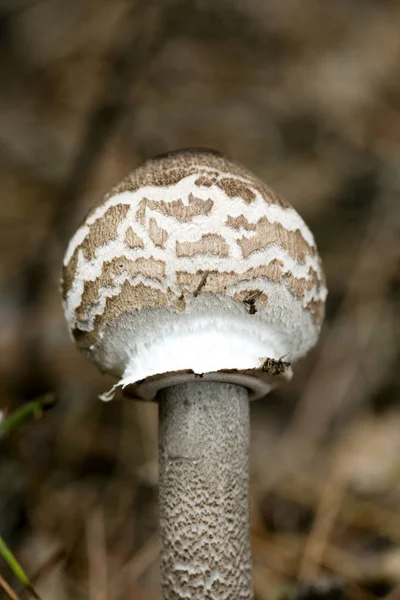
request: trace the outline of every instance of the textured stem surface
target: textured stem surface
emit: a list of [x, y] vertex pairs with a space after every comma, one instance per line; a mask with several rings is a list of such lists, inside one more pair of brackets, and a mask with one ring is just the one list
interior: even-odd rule
[[250, 433], [248, 392], [244, 387], [224, 383], [194, 382], [173, 386], [162, 391], [159, 406], [159, 460], [160, 466], [159, 487], [161, 542], [161, 575], [164, 600], [192, 599], [201, 600], [248, 600], [252, 598], [249, 522], [249, 441]]

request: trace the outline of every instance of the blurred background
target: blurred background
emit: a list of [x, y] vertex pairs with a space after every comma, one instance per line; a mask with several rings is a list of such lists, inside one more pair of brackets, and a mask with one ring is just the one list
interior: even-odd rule
[[[161, 152], [187, 146], [207, 146], [221, 151], [247, 166], [292, 203], [314, 232], [326, 271], [329, 290], [326, 319], [319, 346], [296, 367], [293, 382], [252, 405], [252, 537], [255, 600], [319, 598], [400, 599], [400, 381], [399, 370], [400, 240], [400, 2], [391, 0], [0, 0], [0, 407], [2, 418], [47, 391], [56, 394], [57, 406], [0, 440], [0, 532], [28, 572], [42, 600], [159, 600], [157, 501], [157, 405], [126, 400], [103, 404], [96, 397], [113, 384], [80, 355], [68, 337], [59, 296], [60, 265], [68, 240], [95, 199], [144, 159]], [[23, 599], [25, 593], [3, 561], [0, 572]]]

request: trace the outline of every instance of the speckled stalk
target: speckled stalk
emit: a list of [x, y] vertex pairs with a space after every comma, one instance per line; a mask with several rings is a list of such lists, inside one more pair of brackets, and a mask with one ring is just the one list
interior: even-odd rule
[[245, 388], [231, 384], [203, 382], [178, 384], [160, 392], [159, 413], [159, 462], [160, 466], [159, 491], [161, 539], [161, 576], [164, 600], [235, 600], [252, 599], [250, 538], [249, 525], [249, 440], [250, 436], [248, 392]]

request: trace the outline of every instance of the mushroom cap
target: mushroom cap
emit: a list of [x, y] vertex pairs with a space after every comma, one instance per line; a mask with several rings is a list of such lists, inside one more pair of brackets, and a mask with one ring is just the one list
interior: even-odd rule
[[138, 382], [157, 381], [156, 387], [141, 395], [152, 397], [159, 388], [182, 374], [186, 377], [220, 373], [222, 378], [252, 387], [250, 379], [266, 377], [262, 366], [267, 358], [294, 361], [304, 355], [316, 342], [323, 318], [326, 290], [320, 258], [311, 232], [296, 211], [245, 168], [215, 152], [201, 149], [186, 149], [159, 156], [145, 162], [95, 204], [70, 242], [65, 256], [61, 283], [66, 320], [78, 347], [103, 371], [118, 377], [122, 386], [138, 386]]

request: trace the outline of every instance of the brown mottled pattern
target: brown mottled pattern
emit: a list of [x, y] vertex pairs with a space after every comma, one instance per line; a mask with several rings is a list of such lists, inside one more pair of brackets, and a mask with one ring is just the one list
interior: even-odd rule
[[[278, 223], [272, 223], [263, 215], [255, 223], [246, 219], [246, 206], [255, 201], [257, 191], [267, 203], [275, 203], [284, 208], [291, 206], [277, 197], [265, 184], [242, 167], [221, 156], [211, 153], [188, 150], [147, 161], [100, 201], [92, 212], [104, 201], [122, 191], [134, 191], [143, 186], [169, 186], [192, 174], [196, 174], [195, 185], [209, 189], [205, 200], [191, 193], [184, 198], [178, 196], [173, 200], [154, 200], [144, 194], [137, 199], [135, 220], [145, 227], [155, 246], [164, 249], [169, 236], [175, 236], [176, 258], [165, 256], [165, 260], [176, 260], [176, 283], [179, 290], [168, 288], [167, 293], [146, 285], [153, 302], [161, 302], [153, 306], [167, 306], [179, 312], [185, 309], [185, 294], [213, 293], [226, 294], [226, 287], [257, 278], [284, 283], [297, 298], [304, 298], [305, 293], [315, 287], [318, 291], [323, 282], [312, 268], [302, 279], [284, 271], [284, 263], [276, 259], [267, 264], [246, 269], [246, 260], [252, 253], [274, 244], [284, 247], [296, 262], [304, 262], [307, 254], [318, 260], [315, 247], [309, 245], [299, 230], [289, 231]], [[96, 281], [84, 281], [84, 289], [80, 304], [75, 311], [78, 320], [87, 321], [89, 308], [98, 303], [104, 288], [116, 286], [115, 278], [122, 274], [133, 277], [140, 274], [161, 284], [165, 283], [166, 266], [164, 261], [147, 258], [132, 260], [123, 256], [103, 263], [101, 274]], [[128, 199], [121, 199], [121, 203], [108, 208], [103, 217], [95, 220], [83, 242], [75, 250], [67, 266], [63, 270], [62, 286], [64, 299], [73, 285], [74, 279], [81, 276], [77, 271], [78, 254], [81, 249], [87, 261], [95, 257], [97, 248], [117, 238], [119, 226], [126, 217], [131, 206]], [[222, 194], [213, 186], [219, 186], [229, 198], [236, 197], [242, 199], [243, 215], [227, 217], [225, 223], [217, 233], [205, 233], [195, 241], [179, 241], [179, 230], [187, 223], [191, 223], [197, 216], [212, 215], [216, 194]], [[205, 271], [200, 268], [195, 275], [179, 266], [179, 259], [192, 257], [196, 265], [196, 255], [230, 256], [230, 245], [237, 245], [242, 251], [243, 259], [238, 266], [244, 271]], [[120, 297], [107, 299], [106, 314], [95, 318], [95, 329], [98, 335], [109, 316], [120, 314], [126, 309]], [[128, 226], [123, 241], [127, 250], [137, 248], [139, 256], [145, 246], [145, 239]], [[137, 288], [126, 282], [123, 287], [129, 306], [134, 306], [138, 296], [132, 290]], [[316, 318], [320, 303], [313, 301], [306, 306]], [[237, 240], [238, 233], [228, 232], [228, 228], [235, 230], [242, 228], [249, 233]], [[257, 306], [268, 305], [267, 295], [257, 298]], [[160, 225], [161, 215], [171, 217], [171, 232], [164, 219]], [[142, 295], [140, 307], [147, 306], [147, 295]], [[234, 299], [242, 298], [242, 292], [233, 291]], [[225, 199], [228, 213], [230, 203]], [[183, 224], [176, 228], [176, 222]]]
[[[126, 280], [122, 285], [119, 295], [107, 298], [104, 312], [100, 315], [95, 316], [93, 331], [89, 332], [97, 341], [99, 333], [105, 327], [111, 323], [122, 313], [141, 309], [144, 304], [150, 308], [154, 308], [168, 305], [168, 295], [159, 290], [140, 283], [133, 285]], [[83, 334], [77, 341], [78, 347], [85, 349], [87, 346], [87, 341]]]
[[196, 216], [209, 214], [213, 206], [213, 202], [211, 199], [205, 200], [197, 198], [191, 193], [189, 196], [188, 204], [184, 204], [182, 200], [178, 199], [170, 202], [150, 200], [146, 198], [140, 201], [136, 217], [140, 223], [145, 224], [146, 207], [165, 215], [170, 216], [178, 221], [183, 223], [191, 221]]
[[[203, 292], [218, 293], [225, 293], [228, 286], [237, 284], [243, 281], [251, 281], [257, 278], [264, 278], [269, 281], [280, 282], [284, 280], [293, 294], [300, 298], [304, 297], [306, 291], [311, 289], [318, 284], [318, 278], [316, 273], [314, 279], [297, 278], [289, 272], [284, 272], [282, 268], [283, 264], [280, 260], [275, 259], [268, 264], [249, 269], [241, 273], [221, 271], [208, 271], [208, 275], [202, 289]], [[194, 293], [205, 272], [199, 272], [199, 277], [193, 277], [193, 274], [185, 271], [177, 271], [177, 282], [184, 289], [186, 293]], [[313, 305], [310, 304], [308, 308], [314, 314]]]
[[303, 237], [299, 230], [292, 231], [285, 228], [279, 223], [272, 223], [265, 217], [260, 218], [256, 223], [250, 223], [244, 216], [234, 217], [228, 216], [226, 224], [235, 229], [244, 228], [248, 231], [254, 231], [255, 235], [251, 237], [244, 236], [236, 242], [241, 248], [244, 257], [248, 256], [253, 252], [266, 248], [272, 244], [277, 244], [285, 249], [291, 255], [294, 260], [304, 262], [307, 254], [314, 256], [316, 252], [315, 248], [309, 245]]
[[102, 320], [106, 323], [111, 322], [115, 316], [121, 313], [142, 308], [144, 300], [145, 299], [147, 307], [159, 307], [167, 304], [167, 295], [158, 289], [152, 288], [141, 283], [133, 285], [126, 280], [122, 285], [118, 298], [107, 298], [106, 308], [103, 316], [98, 316], [98, 320]]
[[249, 523], [249, 453], [250, 427], [248, 393], [244, 388], [230, 384], [201, 382], [169, 387], [162, 391], [159, 406], [159, 498], [162, 551], [161, 556], [161, 577], [163, 596], [169, 600], [248, 600], [252, 599], [250, 538]]
[[[137, 168], [120, 183], [113, 187], [103, 200], [126, 191], [134, 191], [145, 186], [170, 186], [175, 184], [183, 178], [193, 174], [200, 174], [202, 165], [208, 169], [203, 171], [205, 176], [213, 176], [216, 170], [231, 175], [236, 175], [248, 179], [252, 177], [247, 170], [243, 167], [221, 155], [211, 152], [188, 149], [182, 151], [158, 158], [151, 159], [145, 162]], [[212, 174], [207, 170], [212, 169]]]
[[97, 249], [111, 240], [116, 238], [119, 225], [125, 219], [130, 207], [128, 204], [118, 204], [109, 208], [101, 219], [96, 220], [90, 227], [88, 234], [80, 246], [84, 253], [86, 259], [90, 260], [94, 258]]
[[206, 234], [201, 237], [201, 239], [193, 242], [176, 242], [176, 253], [178, 257], [185, 256], [193, 256], [199, 254], [205, 254], [218, 255], [222, 257], [225, 257], [229, 255], [229, 247], [225, 239], [221, 236], [217, 234]]
[[130, 248], [144, 248], [144, 242], [140, 236], [135, 233], [131, 227], [129, 227], [126, 232], [125, 237], [125, 241], [126, 245]]
[[[205, 178], [206, 182], [199, 185], [212, 185], [218, 172], [226, 173], [234, 181], [232, 175], [245, 179], [249, 186], [258, 191], [268, 203], [276, 203], [283, 207], [290, 207], [289, 203], [277, 197], [275, 193], [266, 186], [262, 180], [250, 173], [245, 168], [221, 155], [211, 152], [189, 149], [158, 158], [151, 159], [138, 166], [135, 170], [116, 185], [93, 207], [88, 216], [90, 216], [98, 206], [111, 197], [124, 192], [133, 192], [145, 186], [164, 187], [174, 185], [183, 178], [195, 174]], [[238, 185], [244, 182], [237, 181]]]
[[303, 278], [296, 278], [291, 275], [287, 279], [289, 288], [296, 296], [300, 298], [304, 297], [306, 291], [311, 289], [315, 286], [315, 281]]
[[115, 276], [119, 275], [125, 272], [129, 275], [133, 276], [142, 275], [145, 277], [161, 281], [165, 278], [165, 262], [151, 258], [138, 258], [134, 260], [128, 259], [125, 257], [117, 257], [104, 263], [100, 279], [103, 285], [113, 285]]
[[210, 187], [217, 182], [216, 178], [210, 178], [206, 176], [202, 176], [197, 179], [196, 179], [194, 183], [198, 186], [200, 187], [204, 186], [205, 187]]
[[[317, 282], [313, 279], [296, 278], [290, 273], [284, 273], [282, 260], [274, 259], [271, 263], [251, 268], [241, 273], [220, 271], [207, 271], [207, 277], [202, 288], [202, 292], [226, 294], [226, 287], [245, 281], [251, 281], [257, 278], [264, 278], [269, 281], [280, 282], [284, 280], [290, 289], [297, 297], [302, 298], [307, 290], [311, 289]], [[95, 328], [98, 333], [110, 319], [125, 311], [127, 305], [123, 298], [127, 295], [130, 306], [136, 307], [132, 301], [132, 289], [147, 290], [152, 300], [151, 304], [148, 304], [148, 295], [142, 294], [142, 303], [140, 307], [174, 306], [178, 312], [185, 308], [171, 291], [167, 294], [155, 289], [146, 286], [138, 287], [125, 282], [119, 295], [108, 299], [105, 313], [95, 318]], [[112, 285], [112, 277], [125, 271], [133, 276], [141, 273], [147, 277], [161, 281], [165, 275], [165, 263], [150, 259], [139, 259], [133, 261], [120, 257], [104, 265], [101, 277], [102, 285]], [[197, 278], [191, 272], [177, 271], [176, 275], [178, 284], [181, 288], [183, 293], [194, 293], [204, 278], [204, 271], [199, 271]], [[93, 285], [91, 293], [83, 297], [83, 302], [78, 310], [80, 319], [86, 318], [86, 310], [91, 304], [98, 285], [98, 280], [94, 282], [87, 282], [88, 286], [87, 292]], [[309, 309], [314, 315], [314, 305], [310, 304]], [[135, 301], [139, 302], [140, 295], [134, 294]]]
[[162, 281], [165, 276], [165, 263], [161, 261], [153, 259], [139, 258], [135, 260], [130, 260], [124, 257], [117, 257], [103, 264], [101, 275], [93, 281], [85, 281], [81, 304], [76, 310], [77, 319], [83, 320], [87, 320], [87, 312], [92, 306], [98, 302], [101, 288], [110, 287], [116, 286], [115, 277], [124, 273], [133, 277], [139, 275], [159, 281]]
[[99, 298], [99, 291], [101, 287], [112, 284], [112, 280], [111, 282], [100, 281], [100, 277], [92, 281], [89, 280], [84, 282], [84, 286], [81, 303], [76, 310], [76, 316], [78, 320], [85, 321], [88, 316], [88, 311], [92, 306], [98, 302]]
[[62, 297], [64, 301], [68, 294], [74, 283], [76, 275], [76, 271], [78, 263], [78, 256], [79, 246], [73, 254], [67, 266], [63, 265], [62, 269], [61, 286]]
[[168, 232], [164, 229], [158, 226], [157, 221], [153, 218], [149, 220], [148, 228], [148, 232], [149, 236], [155, 245], [163, 248], [168, 238]]
[[104, 263], [100, 277], [98, 279], [101, 281], [102, 285], [114, 285], [114, 277], [124, 273], [133, 276], [142, 275], [145, 277], [157, 280], [162, 281], [165, 276], [165, 262], [151, 258], [139, 258], [132, 260], [123, 256], [121, 257], [117, 257]]
[[[228, 286], [237, 284], [244, 281], [250, 281], [259, 277], [274, 281], [280, 281], [286, 276], [282, 270], [283, 264], [279, 259], [275, 259], [268, 264], [262, 265], [248, 269], [240, 273], [233, 271], [216, 271], [218, 270], [207, 271], [208, 275], [203, 287], [203, 292], [220, 293], [224, 293]], [[193, 293], [198, 285], [204, 273], [199, 271], [199, 278], [193, 277], [192, 273], [185, 271], [177, 271], [177, 283], [184, 288], [187, 293]]]
[[256, 196], [255, 192], [251, 188], [250, 186], [239, 180], [234, 178], [224, 178], [219, 181], [217, 185], [231, 198], [238, 197], [242, 198], [245, 202], [249, 204], [255, 200]]
[[226, 225], [236, 230], [243, 228], [248, 231], [255, 231], [257, 224], [248, 221], [246, 217], [242, 215], [236, 217], [229, 215], [228, 216], [226, 221]]

